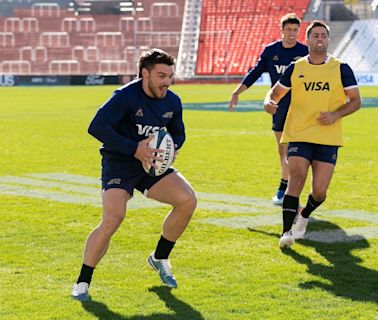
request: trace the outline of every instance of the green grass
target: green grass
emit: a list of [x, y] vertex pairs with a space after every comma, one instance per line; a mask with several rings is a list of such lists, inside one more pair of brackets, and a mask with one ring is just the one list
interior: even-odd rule
[[[33, 198], [1, 194], [5, 184], [0, 182], [1, 219], [0, 230], [0, 320], [37, 319], [193, 320], [276, 319], [349, 319], [378, 320], [378, 236], [353, 242], [324, 244], [312, 241], [300, 241], [284, 254], [277, 247], [280, 225], [238, 229], [203, 223], [204, 219], [246, 215], [197, 208], [194, 218], [172, 253], [171, 260], [179, 288], [171, 291], [160, 286], [157, 275], [146, 266], [146, 258], [154, 248], [160, 234], [161, 225], [168, 208], [138, 209], [128, 211], [126, 220], [113, 238], [109, 252], [96, 269], [91, 288], [92, 301], [82, 304], [70, 299], [70, 290], [78, 275], [84, 243], [89, 232], [101, 219], [101, 208], [90, 205], [65, 203]], [[0, 88], [0, 177], [55, 172], [95, 177], [100, 177], [99, 143], [86, 132], [89, 123], [98, 108], [110, 95], [114, 87]], [[263, 112], [218, 112], [185, 110], [184, 115], [187, 132], [187, 140], [175, 165], [188, 179], [198, 192], [247, 196], [269, 200], [277, 187], [279, 171], [275, 142], [270, 129], [271, 117]], [[377, 182], [378, 178], [378, 139], [375, 121], [378, 117], [378, 108], [362, 109], [344, 120], [345, 147], [341, 149], [335, 174], [322, 210], [338, 210], [378, 214]], [[174, 85], [173, 90], [179, 93], [184, 103], [227, 102], [236, 84], [224, 85]], [[311, 223], [310, 230], [343, 230], [349, 228], [378, 225], [373, 222], [335, 217]], [[266, 94], [267, 87], [253, 87], [242, 95], [241, 100], [259, 100]], [[363, 97], [378, 97], [377, 88], [365, 87], [361, 90]], [[308, 180], [300, 203], [305, 203], [309, 188]], [[272, 215], [281, 216], [279, 208], [272, 207]]]

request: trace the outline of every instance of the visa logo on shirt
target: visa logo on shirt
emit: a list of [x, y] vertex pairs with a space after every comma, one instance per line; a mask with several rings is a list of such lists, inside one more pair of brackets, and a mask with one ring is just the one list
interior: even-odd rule
[[275, 65], [275, 67], [277, 74], [283, 74], [285, 71], [287, 67], [286, 65]]
[[137, 124], [136, 125], [138, 129], [138, 133], [139, 135], [143, 135], [147, 137], [150, 134], [154, 132], [159, 130], [161, 128], [157, 126], [153, 126]]
[[323, 91], [325, 90], [330, 91], [329, 84], [328, 82], [304, 82], [305, 90], [308, 91]]

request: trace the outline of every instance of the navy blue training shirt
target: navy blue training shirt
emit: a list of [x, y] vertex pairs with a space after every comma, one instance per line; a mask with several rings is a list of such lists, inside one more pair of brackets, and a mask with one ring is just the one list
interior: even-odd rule
[[[243, 80], [242, 83], [249, 88], [253, 83], [255, 83], [264, 72], [268, 72], [271, 80], [271, 86], [273, 86], [278, 80], [290, 63], [308, 54], [308, 47], [299, 42], [298, 41], [294, 47], [288, 48], [283, 47], [282, 41], [276, 41], [266, 46], [263, 51], [256, 65], [248, 71]], [[288, 108], [291, 94], [289, 91], [281, 101], [280, 100], [279, 106]]]
[[169, 90], [163, 99], [152, 98], [147, 95], [142, 88], [142, 79], [137, 79], [117, 89], [112, 96], [97, 112], [88, 129], [88, 132], [104, 144], [99, 152], [104, 156], [132, 161], [140, 161], [133, 157], [137, 149], [138, 142], [147, 138], [149, 134], [162, 128], [166, 128], [171, 135], [174, 141], [176, 150], [180, 148], [185, 140], [185, 131], [182, 119], [182, 105], [179, 97]]
[[298, 42], [297, 42], [295, 46], [291, 48], [286, 48], [282, 46], [282, 41], [277, 41], [266, 46], [261, 55], [256, 65], [251, 69], [247, 73], [242, 82], [242, 83], [248, 87], [250, 87], [264, 72], [268, 72], [270, 77], [272, 86], [277, 82], [289, 64], [308, 54], [308, 47]]

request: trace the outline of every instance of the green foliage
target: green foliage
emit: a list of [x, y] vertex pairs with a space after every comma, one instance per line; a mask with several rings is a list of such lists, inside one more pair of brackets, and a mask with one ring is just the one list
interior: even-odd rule
[[[301, 241], [284, 253], [278, 249], [279, 226], [262, 227], [254, 229], [234, 229], [202, 223], [204, 218], [227, 217], [232, 213], [197, 209], [194, 218], [172, 253], [171, 260], [179, 288], [172, 291], [162, 287], [156, 274], [147, 267], [146, 258], [154, 248], [161, 231], [161, 225], [168, 208], [130, 210], [121, 228], [114, 236], [108, 253], [96, 269], [90, 292], [93, 300], [82, 304], [71, 299], [70, 292], [80, 269], [84, 243], [89, 231], [100, 222], [101, 208], [3, 194], [0, 188], [1, 211], [0, 240], [1, 244], [0, 265], [0, 320], [45, 319], [183, 320], [284, 319], [377, 319], [378, 291], [378, 238], [349, 243], [329, 244]], [[110, 95], [114, 87], [98, 87], [0, 88], [0, 177], [57, 172], [95, 177], [100, 177], [99, 143], [86, 133], [89, 122], [98, 108]], [[274, 137], [270, 129], [271, 117], [263, 112], [222, 112], [184, 111], [188, 139], [180, 153], [175, 165], [187, 178], [198, 192], [240, 195], [270, 200], [278, 184], [280, 172]], [[376, 131], [377, 107], [361, 110], [344, 120], [345, 147], [341, 149], [335, 174], [323, 209], [378, 212], [377, 184], [378, 138]], [[235, 84], [223, 85], [176, 85], [172, 88], [181, 96], [184, 103], [228, 101]], [[313, 222], [313, 229], [336, 229], [362, 226], [361, 222], [336, 217], [330, 220]], [[240, 100], [259, 100], [266, 94], [267, 87], [253, 87], [242, 96]], [[361, 92], [368, 97], [377, 97], [377, 88], [362, 88]], [[305, 203], [310, 186], [308, 181], [300, 203]], [[272, 206], [272, 214], [281, 215], [280, 210]]]

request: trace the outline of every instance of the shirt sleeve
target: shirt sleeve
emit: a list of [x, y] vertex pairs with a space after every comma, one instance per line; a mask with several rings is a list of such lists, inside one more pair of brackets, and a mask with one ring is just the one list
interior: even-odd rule
[[182, 105], [180, 99], [178, 101], [177, 111], [173, 113], [175, 114], [174, 115], [172, 119], [166, 127], [168, 132], [171, 134], [174, 141], [175, 146], [175, 150], [177, 150], [181, 148], [184, 142], [186, 137], [185, 134], [185, 128], [182, 117], [182, 109], [183, 111]]
[[340, 68], [341, 74], [341, 78], [343, 86], [345, 90], [352, 89], [358, 87], [358, 85], [354, 74], [352, 70], [349, 65], [345, 63], [341, 63]]
[[291, 83], [291, 76], [293, 72], [294, 68], [294, 63], [292, 62], [286, 69], [285, 71], [280, 78], [279, 81], [278, 81], [280, 85], [286, 88], [291, 88], [292, 84]]
[[123, 93], [117, 90], [109, 100], [100, 108], [91, 122], [87, 132], [95, 137], [107, 147], [120, 153], [132, 156], [135, 154], [138, 144], [137, 142], [127, 138], [116, 131], [116, 126], [125, 116], [127, 112], [127, 107], [121, 107], [126, 105], [123, 97]]
[[246, 85], [248, 88], [256, 82], [260, 77], [263, 73], [267, 71], [266, 58], [266, 49], [264, 49], [264, 50], [260, 56], [255, 66], [248, 71], [248, 72], [242, 81], [242, 84]]

